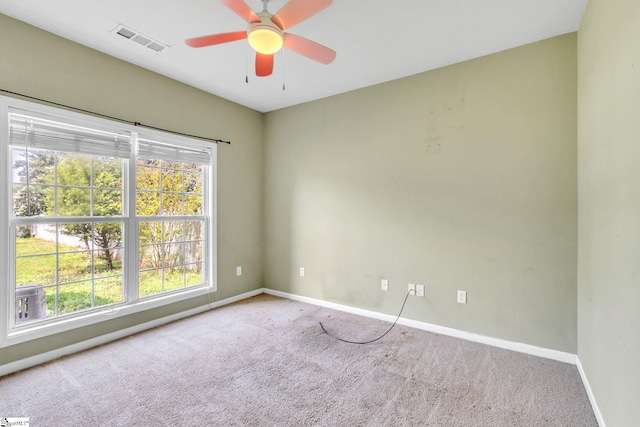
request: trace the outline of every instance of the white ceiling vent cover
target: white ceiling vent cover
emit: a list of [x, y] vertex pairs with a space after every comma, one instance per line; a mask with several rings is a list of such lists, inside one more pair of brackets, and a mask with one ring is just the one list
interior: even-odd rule
[[157, 53], [161, 53], [164, 49], [168, 48], [168, 46], [136, 31], [121, 24], [112, 31], [112, 33], [116, 34], [140, 45], [148, 48], [153, 51]]

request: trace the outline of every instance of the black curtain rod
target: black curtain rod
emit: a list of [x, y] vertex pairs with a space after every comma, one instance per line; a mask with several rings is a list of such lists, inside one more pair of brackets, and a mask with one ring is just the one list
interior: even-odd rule
[[129, 124], [135, 126], [166, 132], [177, 135], [194, 138], [211, 142], [231, 144], [231, 142], [223, 140], [195, 135], [169, 130], [140, 123], [102, 114], [55, 102], [19, 93], [6, 90], [0, 88], [0, 92], [18, 96], [37, 101], [69, 109], [120, 122]]

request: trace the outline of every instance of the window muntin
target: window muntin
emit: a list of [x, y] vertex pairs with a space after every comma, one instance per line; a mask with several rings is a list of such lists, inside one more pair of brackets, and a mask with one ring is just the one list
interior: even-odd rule
[[[19, 288], [36, 282], [44, 288], [49, 320], [106, 306], [135, 304], [140, 298], [148, 299], [169, 293], [173, 295], [188, 288], [211, 287], [211, 268], [205, 261], [211, 258], [212, 239], [208, 191], [213, 147], [173, 136], [163, 141], [161, 134], [142, 140], [134, 130], [113, 129], [102, 124], [96, 128], [52, 115], [9, 108], [10, 219], [14, 261], [10, 261], [11, 297]], [[136, 248], [138, 234], [159, 222], [162, 233], [144, 236], [145, 243]], [[36, 232], [46, 236], [46, 243], [33, 244], [31, 235]], [[35, 322], [16, 323], [10, 320], [7, 326], [24, 328]], [[149, 183], [142, 172], [136, 180], [138, 166], [147, 168]], [[155, 263], [148, 263], [147, 255], [155, 249]], [[69, 238], [76, 238], [74, 246], [69, 244]], [[19, 309], [12, 308], [10, 318]], [[134, 156], [135, 151], [147, 156]]]

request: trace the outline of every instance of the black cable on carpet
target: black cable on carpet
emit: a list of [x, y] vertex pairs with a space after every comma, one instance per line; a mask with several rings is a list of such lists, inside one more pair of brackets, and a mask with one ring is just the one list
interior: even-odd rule
[[372, 343], [379, 340], [388, 334], [394, 327], [398, 321], [400, 317], [405, 305], [409, 295], [414, 291], [410, 289], [405, 298], [400, 311], [395, 320], [393, 324], [385, 333], [378, 337], [374, 339], [360, 342], [348, 340], [337, 337], [326, 330], [321, 321], [319, 323], [324, 333], [335, 339], [346, 343], [355, 344], [367, 344]]

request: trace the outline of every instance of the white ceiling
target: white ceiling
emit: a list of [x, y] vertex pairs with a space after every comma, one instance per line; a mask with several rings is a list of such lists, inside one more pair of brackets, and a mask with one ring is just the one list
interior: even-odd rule
[[[337, 60], [326, 66], [289, 51], [276, 54], [274, 73], [268, 77], [256, 78], [253, 69], [254, 55], [245, 40], [198, 49], [185, 46], [184, 39], [210, 34], [244, 30], [247, 23], [217, 0], [7, 0], [0, 0], [0, 12], [97, 50], [262, 112], [270, 111], [422, 72], [577, 30], [588, 0], [335, 0], [331, 6], [287, 31], [327, 46], [337, 52]], [[160, 54], [117, 35], [113, 31], [120, 23], [170, 47]], [[280, 9], [288, 0], [269, 0], [269, 11], [273, 13]], [[262, 9], [262, 0], [244, 0], [255, 12]], [[245, 83], [248, 68], [249, 83]]]

